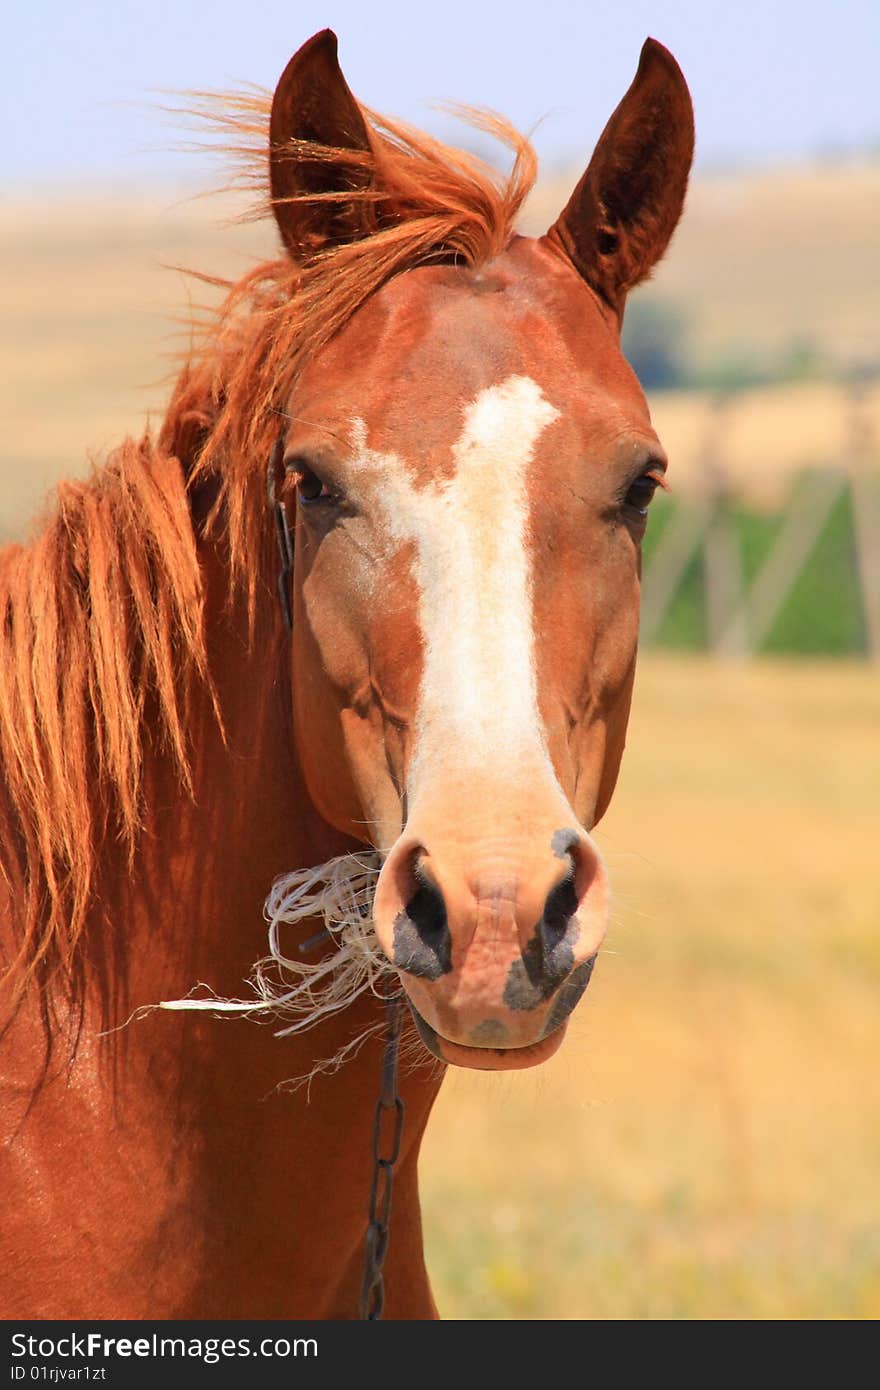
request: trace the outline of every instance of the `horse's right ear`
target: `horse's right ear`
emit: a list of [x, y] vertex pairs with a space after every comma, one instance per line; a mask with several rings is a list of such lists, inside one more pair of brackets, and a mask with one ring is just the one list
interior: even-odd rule
[[547, 234], [548, 241], [564, 252], [582, 276], [621, 319], [626, 293], [646, 277], [664, 252], [681, 214], [694, 150], [693, 110], [686, 82], [674, 58], [661, 44], [650, 38], [644, 44], [635, 78], [603, 131], [587, 169], [560, 217]]
[[367, 234], [374, 226], [372, 200], [364, 196], [372, 185], [372, 150], [366, 122], [337, 62], [337, 36], [329, 29], [316, 34], [301, 47], [285, 68], [274, 94], [270, 120], [270, 182], [273, 210], [285, 245], [295, 260], [306, 260], [327, 246], [355, 240]]

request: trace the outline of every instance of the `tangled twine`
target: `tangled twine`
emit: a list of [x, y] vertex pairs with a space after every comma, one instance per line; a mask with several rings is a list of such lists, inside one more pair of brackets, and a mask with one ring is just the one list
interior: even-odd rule
[[[396, 972], [379, 945], [372, 919], [372, 902], [381, 865], [379, 853], [367, 851], [360, 855], [341, 856], [314, 867], [289, 872], [275, 881], [266, 900], [263, 913], [268, 924], [269, 954], [256, 963], [248, 983], [256, 997], [250, 1000], [228, 1000], [213, 993], [160, 1002], [159, 1009], [272, 1018], [282, 1022], [275, 1035], [282, 1038], [307, 1031], [324, 1019], [345, 1010], [367, 990], [382, 998], [400, 989]], [[323, 919], [323, 930], [299, 946], [297, 955], [287, 955], [281, 945], [282, 927], [317, 918]], [[359, 1049], [365, 1039], [384, 1025], [381, 1020], [347, 1043], [332, 1057], [316, 1063], [309, 1074], [336, 1069]], [[336, 948], [316, 963], [305, 959], [304, 954], [322, 944], [328, 936]]]

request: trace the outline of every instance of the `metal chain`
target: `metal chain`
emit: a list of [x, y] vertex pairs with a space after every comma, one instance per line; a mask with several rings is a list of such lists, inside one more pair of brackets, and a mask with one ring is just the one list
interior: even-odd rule
[[[402, 1000], [386, 999], [386, 1029], [380, 1094], [375, 1107], [372, 1141], [373, 1168], [358, 1315], [363, 1320], [381, 1320], [384, 1306], [383, 1266], [389, 1241], [394, 1169], [400, 1154], [406, 1106], [398, 1091], [398, 1061], [402, 1016]], [[286, 508], [277, 495], [278, 478], [283, 472], [283, 438], [278, 438], [270, 456], [267, 469], [268, 502], [274, 515], [280, 562], [278, 591], [286, 628], [292, 632], [292, 612], [289, 580], [293, 565], [293, 544]], [[309, 951], [325, 935], [323, 931], [301, 945], [300, 950]]]
[[389, 999], [386, 1004], [386, 1030], [380, 1094], [375, 1109], [372, 1140], [373, 1172], [370, 1194], [368, 1223], [365, 1240], [359, 1315], [362, 1320], [381, 1320], [384, 1306], [384, 1282], [382, 1269], [389, 1241], [394, 1169], [400, 1153], [405, 1113], [405, 1106], [398, 1089], [398, 1067], [399, 1045], [402, 1021], [402, 1004], [400, 999]]

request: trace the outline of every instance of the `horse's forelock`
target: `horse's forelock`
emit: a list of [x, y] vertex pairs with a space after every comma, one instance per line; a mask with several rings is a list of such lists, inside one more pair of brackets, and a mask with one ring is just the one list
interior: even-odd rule
[[[227, 531], [233, 581], [246, 589], [252, 615], [259, 581], [253, 557], [264, 553], [264, 463], [283, 427], [283, 413], [299, 372], [379, 287], [401, 272], [441, 259], [469, 266], [479, 265], [504, 249], [513, 234], [516, 216], [533, 184], [537, 166], [532, 145], [499, 115], [456, 107], [462, 117], [512, 150], [515, 164], [507, 177], [471, 154], [451, 148], [422, 133], [364, 110], [373, 144], [375, 198], [383, 213], [373, 234], [326, 250], [299, 264], [285, 254], [256, 266], [236, 283], [226, 283], [226, 299], [208, 321], [194, 324], [197, 346], [187, 364], [185, 389], [177, 392], [165, 421], [163, 440], [178, 435], [182, 414], [199, 415], [206, 421], [195, 472], [219, 474], [222, 481], [217, 511]], [[257, 92], [203, 99], [198, 110], [226, 135], [228, 152], [241, 163], [241, 183], [262, 193], [253, 215], [270, 216], [266, 151], [271, 94]], [[320, 150], [327, 163], [351, 164], [351, 150]], [[308, 145], [308, 158], [315, 159], [315, 146]]]

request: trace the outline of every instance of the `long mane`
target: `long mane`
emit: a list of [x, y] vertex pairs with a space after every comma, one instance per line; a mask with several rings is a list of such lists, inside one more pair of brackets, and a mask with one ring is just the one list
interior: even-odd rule
[[[513, 234], [515, 218], [535, 178], [536, 160], [530, 144], [501, 117], [466, 111], [467, 120], [497, 137], [515, 153], [507, 178], [473, 156], [364, 111], [371, 129], [377, 186], [383, 214], [373, 234], [296, 264], [286, 253], [259, 264], [235, 283], [200, 277], [225, 292], [218, 308], [194, 326], [194, 347], [181, 372], [158, 438], [127, 439], [86, 482], [61, 484], [48, 519], [31, 543], [0, 550], [0, 735], [0, 871], [15, 915], [15, 948], [8, 966], [18, 990], [43, 963], [73, 981], [76, 947], [89, 917], [101, 847], [112, 834], [134, 853], [142, 812], [146, 709], [156, 710], [149, 747], [161, 742], [179, 770], [182, 795], [191, 788], [186, 704], [193, 679], [208, 681], [203, 592], [192, 507], [193, 489], [212, 500], [202, 529], [226, 550], [232, 592], [244, 596], [252, 619], [264, 576], [259, 558], [266, 554], [265, 466], [288, 398], [302, 367], [384, 282], [405, 270], [440, 260], [476, 266], [503, 250]], [[271, 214], [267, 175], [268, 93], [211, 98], [210, 110], [250, 183], [262, 193], [258, 215]], [[351, 167], [351, 152], [323, 149], [316, 157]], [[314, 145], [301, 148], [314, 161]]]

